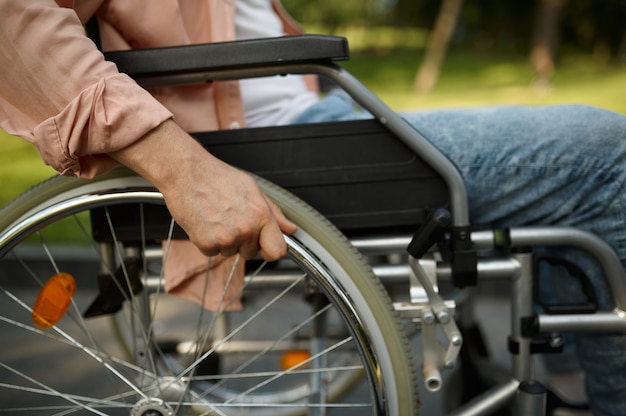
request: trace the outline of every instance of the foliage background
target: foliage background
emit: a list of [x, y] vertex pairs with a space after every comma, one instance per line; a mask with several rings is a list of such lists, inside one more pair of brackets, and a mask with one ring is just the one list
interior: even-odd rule
[[[437, 86], [427, 96], [412, 92], [412, 82], [422, 61], [425, 46], [443, 0], [346, 0], [340, 3], [323, 0], [282, 0], [286, 7], [307, 31], [340, 35], [348, 37], [353, 57], [345, 66], [396, 109], [405, 109], [494, 104], [534, 104], [579, 103], [595, 105], [626, 113], [626, 11], [626, 0], [541, 0], [518, 2], [494, 0], [464, 0]], [[537, 75], [529, 59], [535, 37], [539, 7], [543, 3], [561, 4], [562, 10], [557, 30], [558, 38], [554, 56], [556, 71], [549, 85], [537, 85]]]
[[[626, 0], [540, 0], [565, 2], [559, 28], [561, 37], [556, 55], [556, 72], [549, 87], [538, 88], [534, 85], [535, 75], [529, 59], [538, 1], [465, 0], [438, 82], [429, 94], [417, 94], [411, 86], [422, 59], [425, 45], [441, 4], [441, 0], [283, 0], [284, 5], [309, 32], [345, 35], [351, 44], [352, 59], [342, 64], [392, 107], [398, 110], [425, 109], [485, 105], [579, 103], [600, 106], [626, 114]], [[0, 131], [0, 207], [30, 186], [55, 173], [42, 164], [34, 147], [22, 140], [8, 136]]]
[[[344, 28], [358, 26], [369, 28], [383, 26], [391, 26], [397, 29], [421, 29], [427, 31], [431, 29], [441, 5], [442, 0], [343, 0], [339, 2], [324, 0], [282, 0], [287, 10], [304, 26], [317, 25], [326, 28], [327, 33], [335, 34], [342, 32]], [[484, 0], [465, 0], [460, 14], [454, 41], [456, 47], [473, 50], [505, 51], [528, 54], [539, 4], [544, 0], [520, 1]], [[561, 45], [565, 50], [603, 54], [624, 63], [626, 59], [626, 0], [546, 0], [564, 5], [560, 23]]]

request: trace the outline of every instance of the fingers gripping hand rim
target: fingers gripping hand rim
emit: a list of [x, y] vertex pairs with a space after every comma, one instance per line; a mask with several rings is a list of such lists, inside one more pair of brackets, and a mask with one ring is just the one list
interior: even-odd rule
[[[214, 223], [214, 228], [209, 235], [205, 234], [197, 238], [190, 238], [201, 250], [205, 255], [212, 256], [220, 254], [227, 257], [239, 254], [245, 259], [251, 259], [260, 254], [266, 261], [274, 261], [283, 257], [286, 253], [286, 246], [283, 234], [291, 235], [297, 231], [297, 226], [287, 219], [277, 205], [258, 188], [258, 194], [262, 195], [261, 202], [254, 205], [252, 209], [242, 210], [231, 218], [222, 219], [221, 223]], [[242, 220], [242, 216], [249, 217]], [[204, 238], [204, 245], [201, 244]]]
[[264, 259], [269, 261], [278, 259], [282, 257], [286, 254], [287, 249], [283, 234], [292, 235], [297, 231], [297, 226], [287, 219], [279, 208], [268, 196], [264, 194], [265, 199], [271, 211], [272, 216], [268, 222], [261, 228], [259, 236], [260, 254]]

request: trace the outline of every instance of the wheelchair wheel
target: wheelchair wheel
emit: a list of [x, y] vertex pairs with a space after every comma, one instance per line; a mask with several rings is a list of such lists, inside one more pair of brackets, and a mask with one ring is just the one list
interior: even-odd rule
[[[162, 285], [163, 262], [158, 250], [175, 234], [171, 218], [163, 221], [164, 204], [161, 195], [130, 171], [119, 169], [90, 182], [60, 176], [37, 186], [14, 201], [0, 213], [0, 331], [7, 341], [0, 348], [0, 408], [12, 414], [45, 415], [77, 414], [136, 415], [201, 414], [205, 415], [362, 414], [417, 415], [418, 401], [414, 368], [406, 341], [386, 293], [365, 262], [335, 228], [304, 203], [278, 187], [258, 179], [264, 190], [299, 227], [298, 234], [287, 238], [288, 258], [275, 263], [249, 262], [240, 311], [210, 312], [191, 302], [165, 294]], [[67, 312], [47, 330], [34, 324], [43, 300], [58, 302], [72, 299]], [[66, 273], [75, 278], [76, 293], [53, 295], [41, 287], [52, 276], [51, 282]], [[77, 241], [66, 250], [51, 242], [51, 235], [74, 228]], [[75, 259], [89, 264], [79, 268]]]

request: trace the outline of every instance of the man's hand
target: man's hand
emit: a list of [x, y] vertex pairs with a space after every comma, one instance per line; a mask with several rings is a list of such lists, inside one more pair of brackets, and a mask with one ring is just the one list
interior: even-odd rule
[[113, 158], [132, 169], [155, 185], [163, 194], [168, 208], [176, 221], [186, 232], [193, 243], [205, 254], [231, 256], [238, 253], [248, 260], [259, 254], [266, 260], [276, 260], [285, 255], [286, 247], [282, 233], [293, 234], [298, 228], [285, 217], [281, 211], [262, 191], [252, 177], [212, 156], [193, 139], [173, 122], [169, 120], [153, 130], [129, 147], [111, 154]]

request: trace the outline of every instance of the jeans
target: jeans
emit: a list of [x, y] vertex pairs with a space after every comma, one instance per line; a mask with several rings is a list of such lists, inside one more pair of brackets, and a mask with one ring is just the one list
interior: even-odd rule
[[[502, 107], [415, 112], [401, 115], [456, 165], [464, 180], [468, 193], [471, 222], [476, 225], [487, 224], [498, 227], [532, 225], [554, 225], [573, 226], [596, 233], [611, 245], [626, 267], [626, 201], [624, 196], [626, 180], [626, 116], [591, 107], [568, 105], [543, 107], [508, 106]], [[626, 334], [575, 334], [576, 351], [581, 367], [585, 370], [588, 396], [594, 412], [600, 415], [626, 415]], [[355, 112], [353, 104], [344, 96], [331, 94], [299, 116], [295, 123], [316, 122], [371, 117], [367, 113]], [[612, 309], [612, 298], [602, 278], [593, 280], [601, 309]], [[576, 253], [568, 253], [592, 276], [600, 276], [596, 263]], [[556, 283], [560, 299], [570, 300], [577, 295], [565, 279]]]

